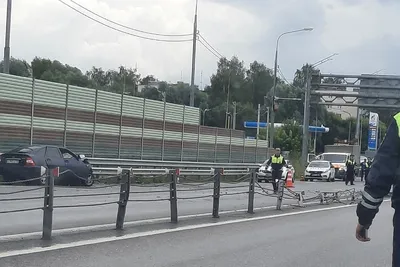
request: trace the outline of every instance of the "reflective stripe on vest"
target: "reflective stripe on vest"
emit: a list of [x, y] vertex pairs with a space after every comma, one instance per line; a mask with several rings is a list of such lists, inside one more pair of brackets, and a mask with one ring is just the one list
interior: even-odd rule
[[271, 163], [274, 164], [282, 164], [283, 160], [283, 156], [275, 157], [277, 156], [272, 156], [272, 160]]
[[394, 120], [395, 119], [398, 129], [398, 134], [400, 138], [400, 112], [398, 113], [394, 116]]

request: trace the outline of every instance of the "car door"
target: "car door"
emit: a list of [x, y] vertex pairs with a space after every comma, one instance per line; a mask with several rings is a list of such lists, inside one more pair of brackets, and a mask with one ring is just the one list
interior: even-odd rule
[[60, 148], [61, 153], [64, 160], [66, 169], [69, 174], [68, 177], [71, 179], [85, 179], [89, 176], [90, 172], [89, 168], [86, 165], [86, 164], [81, 161], [79, 157], [69, 150], [64, 148]]

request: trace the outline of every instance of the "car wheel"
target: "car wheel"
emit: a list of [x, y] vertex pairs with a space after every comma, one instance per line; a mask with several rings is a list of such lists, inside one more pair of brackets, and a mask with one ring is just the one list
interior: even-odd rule
[[315, 181], [313, 180], [315, 179], [310, 179], [311, 182]]
[[94, 184], [94, 180], [92, 174], [90, 174], [87, 178], [87, 179], [83, 181], [84, 185], [89, 187], [93, 185]]
[[306, 178], [303, 180], [308, 182], [310, 180]]

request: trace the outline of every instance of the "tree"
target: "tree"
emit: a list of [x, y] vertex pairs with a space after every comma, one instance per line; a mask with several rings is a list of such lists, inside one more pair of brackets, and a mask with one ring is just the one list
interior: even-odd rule
[[[25, 77], [27, 77], [31, 76], [31, 73], [29, 64], [24, 60], [16, 59], [12, 57], [11, 56], [10, 62], [9, 73], [13, 75]], [[5, 62], [1, 61], [0, 66], [1, 73], [3, 71], [4, 63]]]
[[62, 83], [84, 87], [89, 87], [90, 83], [88, 77], [83, 74], [80, 69], [67, 65], [65, 65], [60, 62], [55, 60], [53, 61], [36, 57], [32, 62], [32, 66], [33, 74], [34, 78], [49, 81]]
[[[283, 127], [276, 128], [276, 132], [274, 140], [275, 147], [279, 147], [282, 151], [301, 152], [302, 136], [302, 129], [301, 125], [297, 122], [293, 120], [287, 120], [283, 122]], [[259, 138], [265, 140], [266, 138], [266, 129], [262, 129], [260, 132]]]

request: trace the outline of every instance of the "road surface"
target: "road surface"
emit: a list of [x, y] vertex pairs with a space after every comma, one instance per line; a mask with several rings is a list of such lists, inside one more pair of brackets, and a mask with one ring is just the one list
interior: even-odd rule
[[[371, 243], [359, 243], [354, 236], [356, 220], [355, 206], [340, 207], [333, 205], [318, 208], [329, 210], [318, 211], [306, 209], [276, 212], [277, 216], [266, 215], [261, 217], [234, 218], [230, 221], [219, 220], [218, 222], [187, 226], [179, 224], [175, 227], [166, 228], [162, 231], [131, 232], [122, 237], [110, 234], [107, 238], [78, 243], [74, 241], [59, 243], [59, 247], [29, 248], [19, 251], [0, 252], [0, 265], [6, 267], [50, 267], [54, 266], [73, 267], [108, 267], [112, 266], [127, 267], [135, 266], [148, 267], [186, 267], [207, 266], [230, 267], [257, 266], [279, 267], [294, 266], [321, 267], [357, 267], [390, 266], [392, 229], [391, 222], [393, 212], [389, 202], [384, 202], [370, 231]], [[281, 215], [291, 213], [290, 217]]]
[[[62, 196], [81, 195], [89, 194], [118, 193], [120, 187], [104, 188], [94, 188], [55, 187], [55, 191], [53, 229], [61, 229], [95, 225], [114, 224], [116, 219], [117, 204], [93, 207], [83, 207], [75, 208], [71, 207], [57, 208], [59, 206], [65, 206], [96, 203], [101, 203], [117, 201], [119, 196], [115, 194], [110, 196], [74, 197], [58, 198]], [[194, 192], [186, 191], [178, 191], [178, 199], [178, 212], [179, 216], [199, 214], [212, 214], [212, 185], [194, 186], [179, 185], [177, 190], [199, 189], [210, 188], [206, 190], [202, 190]], [[41, 231], [43, 214], [41, 210], [27, 212], [4, 214], [0, 214], [0, 236]], [[126, 221], [134, 221], [158, 218], [168, 219], [170, 212], [169, 201], [154, 201], [150, 202], [128, 202]], [[220, 211], [246, 210], [248, 203], [248, 194], [225, 195], [231, 193], [248, 192], [248, 183], [242, 183], [243, 188], [224, 188], [238, 185], [222, 184], [220, 206]], [[324, 182], [304, 182], [296, 181], [294, 191], [306, 191], [306, 196], [314, 196], [316, 190], [336, 191], [351, 188], [346, 186], [341, 182], [330, 183]], [[147, 188], [132, 186], [130, 198], [134, 200], [143, 200], [147, 199], [160, 200], [169, 198], [169, 192], [156, 192], [170, 189], [164, 186]], [[0, 211], [41, 207], [43, 206], [43, 199], [15, 201], [1, 201]], [[39, 191], [26, 192], [14, 195], [5, 195], [3, 194], [33, 187], [13, 186], [0, 186], [0, 199], [24, 197], [43, 197], [43, 188]], [[273, 208], [276, 204], [276, 197], [269, 197], [256, 194], [254, 204], [256, 208], [266, 207]], [[298, 202], [294, 200], [284, 200], [283, 204], [293, 204]], [[359, 181], [354, 188], [361, 189], [362, 185]], [[271, 184], [262, 183], [261, 185], [272, 189]], [[151, 190], [154, 193], [148, 194], [137, 193]], [[205, 198], [191, 199], [185, 199], [193, 196]]]

